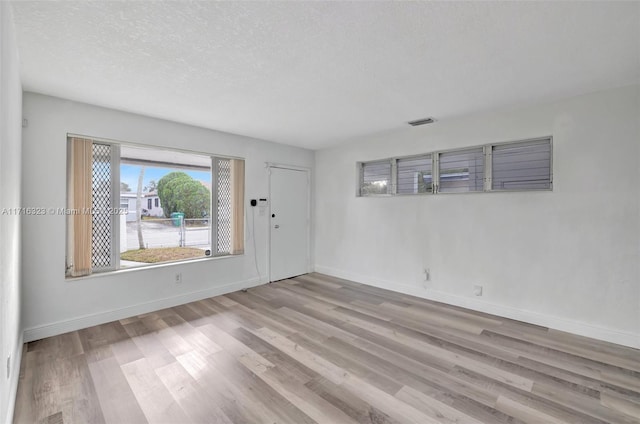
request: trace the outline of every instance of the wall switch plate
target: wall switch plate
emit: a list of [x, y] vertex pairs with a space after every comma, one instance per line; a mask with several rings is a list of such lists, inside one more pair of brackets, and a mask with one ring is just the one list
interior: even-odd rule
[[477, 296], [482, 296], [483, 290], [483, 286], [479, 285], [474, 285], [473, 290], [474, 295]]

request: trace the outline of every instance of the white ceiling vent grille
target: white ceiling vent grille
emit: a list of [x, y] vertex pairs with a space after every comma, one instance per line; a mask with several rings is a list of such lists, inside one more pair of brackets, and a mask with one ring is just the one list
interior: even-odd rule
[[409, 125], [413, 126], [417, 126], [434, 123], [435, 121], [436, 120], [430, 117], [429, 118], [425, 118], [408, 122]]

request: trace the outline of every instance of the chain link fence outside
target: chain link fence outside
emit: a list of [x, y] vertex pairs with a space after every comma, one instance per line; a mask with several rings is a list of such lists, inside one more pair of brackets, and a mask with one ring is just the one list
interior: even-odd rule
[[[165, 219], [146, 219], [141, 221], [143, 243], [145, 248], [184, 247], [195, 247], [205, 249], [211, 249], [211, 235], [210, 220], [206, 218], [200, 219], [182, 219], [169, 218]], [[126, 223], [126, 246], [121, 246], [121, 251], [132, 250], [139, 249], [138, 230], [136, 222]]]

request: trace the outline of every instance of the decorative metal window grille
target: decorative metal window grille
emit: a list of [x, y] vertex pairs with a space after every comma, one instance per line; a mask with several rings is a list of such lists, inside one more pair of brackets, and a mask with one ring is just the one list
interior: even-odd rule
[[96, 270], [113, 267], [112, 242], [113, 229], [112, 214], [110, 213], [112, 206], [112, 167], [111, 163], [112, 151], [112, 146], [107, 144], [100, 144], [94, 142], [92, 148], [93, 161], [92, 167], [92, 268]]
[[231, 160], [217, 158], [216, 174], [217, 204], [217, 221], [216, 254], [229, 254], [231, 251], [231, 234], [232, 230], [231, 221], [232, 214], [231, 195]]

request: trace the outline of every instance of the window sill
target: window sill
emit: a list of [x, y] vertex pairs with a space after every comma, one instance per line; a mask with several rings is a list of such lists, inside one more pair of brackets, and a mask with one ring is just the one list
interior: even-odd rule
[[233, 255], [217, 256], [182, 260], [178, 261], [166, 262], [120, 269], [111, 271], [98, 272], [85, 276], [74, 277], [66, 276], [65, 277], [66, 282], [75, 282], [75, 281], [112, 276], [128, 273], [146, 270], [162, 268], [208, 261], [214, 261], [235, 258], [244, 257], [245, 253]]
[[415, 197], [447, 195], [485, 194], [496, 193], [535, 193], [554, 192], [553, 188], [520, 190], [515, 189], [507, 190], [497, 190], [499, 189], [488, 190], [452, 192], [441, 191], [436, 193], [429, 192], [425, 193], [408, 193], [386, 194], [377, 195], [357, 196], [355, 198], [381, 198], [404, 197]]

